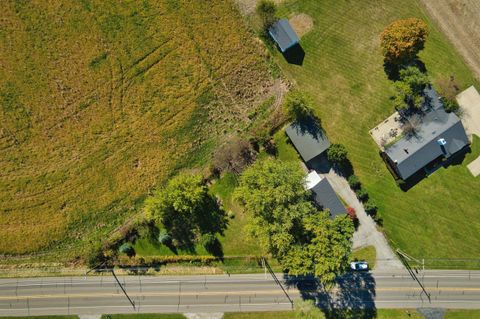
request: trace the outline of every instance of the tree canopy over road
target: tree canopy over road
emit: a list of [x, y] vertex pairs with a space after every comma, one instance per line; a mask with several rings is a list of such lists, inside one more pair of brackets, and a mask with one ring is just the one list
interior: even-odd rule
[[325, 285], [332, 283], [336, 276], [344, 271], [349, 259], [351, 251], [351, 244], [350, 240], [354, 230], [352, 222], [346, 217], [338, 217], [334, 220], [330, 219], [328, 213], [319, 211], [310, 200], [310, 192], [304, 189], [305, 175], [296, 162], [282, 162], [268, 159], [257, 162], [242, 174], [236, 193], [236, 197], [244, 207], [251, 219], [251, 234], [260, 241], [265, 253], [271, 253], [291, 275], [315, 274]]

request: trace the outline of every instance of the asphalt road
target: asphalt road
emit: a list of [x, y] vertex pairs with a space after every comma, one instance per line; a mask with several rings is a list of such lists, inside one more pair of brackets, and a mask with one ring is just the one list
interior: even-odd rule
[[[92, 314], [146, 312], [220, 312], [243, 311], [282, 310], [290, 309], [291, 305], [284, 293], [272, 278], [263, 274], [220, 276], [167, 276], [158, 277], [136, 276], [120, 276], [119, 279], [135, 305], [134, 309], [112, 276], [106, 274], [102, 276], [17, 279], [0, 279], [0, 315], [13, 316], [59, 314]], [[381, 308], [405, 308], [428, 307], [461, 308], [480, 308], [480, 271], [428, 271], [418, 276], [430, 298], [425, 294], [419, 284], [407, 272], [398, 271], [390, 273], [382, 272], [349, 274], [341, 278], [337, 287], [328, 295], [320, 291], [315, 283], [310, 280], [299, 278], [281, 278], [291, 298], [315, 298], [320, 305], [333, 304], [338, 307]]]

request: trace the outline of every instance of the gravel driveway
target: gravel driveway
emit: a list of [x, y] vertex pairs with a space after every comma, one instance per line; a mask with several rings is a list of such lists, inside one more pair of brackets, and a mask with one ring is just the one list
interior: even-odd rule
[[355, 209], [360, 225], [354, 234], [353, 239], [353, 249], [371, 245], [375, 247], [376, 251], [376, 270], [381, 270], [404, 269], [403, 265], [392, 250], [383, 234], [377, 229], [376, 224], [371, 217], [367, 215], [362, 205], [357, 198], [355, 194], [350, 188], [345, 178], [336, 174], [332, 168], [328, 173], [323, 175], [327, 177], [335, 192], [341, 196], [347, 204]]

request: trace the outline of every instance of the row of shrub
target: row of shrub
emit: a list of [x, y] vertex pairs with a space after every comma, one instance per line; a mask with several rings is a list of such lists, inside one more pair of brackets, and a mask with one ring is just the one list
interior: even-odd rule
[[[91, 268], [96, 268], [100, 266], [105, 267], [110, 267], [117, 263], [120, 259], [124, 261], [126, 257], [131, 258], [134, 262], [136, 254], [134, 247], [135, 241], [139, 238], [147, 238], [152, 242], [157, 242], [170, 248], [173, 244], [173, 238], [164, 230], [159, 230], [154, 223], [137, 223], [133, 222], [125, 225], [120, 229], [108, 240], [104, 241], [102, 245], [93, 247], [87, 254], [86, 259], [87, 266]], [[200, 239], [201, 245], [210, 253], [216, 256], [221, 249], [221, 245], [217, 237], [213, 234], [203, 234]], [[181, 261], [186, 260], [184, 256], [175, 256], [175, 260]], [[164, 257], [163, 262], [172, 261]], [[211, 257], [215, 259], [218, 257]]]
[[155, 225], [146, 222], [142, 219], [135, 219], [126, 223], [114, 231], [112, 233], [109, 238], [105, 240], [101, 243], [93, 246], [85, 253], [85, 263], [89, 268], [110, 267], [114, 264], [120, 254], [121, 254], [131, 257], [135, 256], [135, 251], [132, 243], [134, 243], [137, 238], [150, 235], [154, 229]]
[[377, 223], [381, 224], [381, 218], [377, 215], [378, 209], [376, 204], [373, 200], [369, 198], [369, 195], [366, 189], [362, 185], [358, 177], [352, 174], [347, 179], [350, 187], [355, 193], [357, 197], [363, 204], [365, 210], [367, 214], [371, 216]]

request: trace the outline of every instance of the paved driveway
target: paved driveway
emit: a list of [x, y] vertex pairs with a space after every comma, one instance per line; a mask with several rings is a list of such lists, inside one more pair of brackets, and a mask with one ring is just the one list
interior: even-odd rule
[[[480, 95], [473, 85], [457, 96], [457, 100], [463, 112], [462, 121], [466, 130], [468, 135], [474, 134], [480, 137]], [[476, 176], [480, 175], [480, 157], [479, 157], [467, 166], [472, 174]]]

